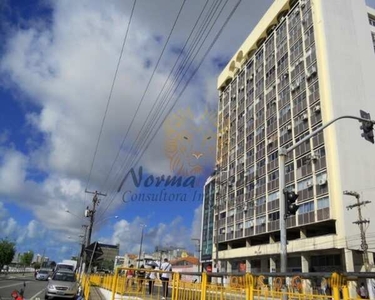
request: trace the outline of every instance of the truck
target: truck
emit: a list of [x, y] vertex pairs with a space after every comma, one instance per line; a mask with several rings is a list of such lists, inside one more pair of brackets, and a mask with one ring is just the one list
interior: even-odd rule
[[62, 260], [62, 262], [58, 263], [57, 264], [55, 270], [56, 272], [59, 269], [70, 269], [71, 271], [75, 271], [77, 266], [77, 261], [73, 260]]

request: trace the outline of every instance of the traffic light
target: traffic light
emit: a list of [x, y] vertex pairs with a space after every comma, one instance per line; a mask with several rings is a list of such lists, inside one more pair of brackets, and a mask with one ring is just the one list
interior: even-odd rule
[[374, 125], [371, 121], [371, 119], [370, 114], [362, 110], [360, 110], [360, 112], [361, 118], [370, 120], [368, 121], [370, 122], [362, 121], [361, 122], [362, 124], [360, 128], [363, 132], [362, 133], [362, 137], [363, 137], [368, 141], [374, 144], [374, 133], [373, 129]]
[[293, 191], [284, 190], [286, 209], [285, 211], [286, 215], [286, 216], [291, 215], [295, 215], [298, 209], [299, 209], [299, 205], [295, 204], [296, 201], [298, 197], [298, 194], [297, 194]]

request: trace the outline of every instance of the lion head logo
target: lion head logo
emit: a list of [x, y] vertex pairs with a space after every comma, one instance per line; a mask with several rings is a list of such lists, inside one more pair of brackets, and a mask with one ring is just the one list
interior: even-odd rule
[[166, 136], [165, 152], [170, 161], [170, 169], [176, 174], [183, 176], [199, 175], [203, 170], [205, 165], [215, 160], [216, 146], [216, 113], [206, 110], [199, 115], [195, 114], [189, 109], [182, 109], [170, 115], [167, 119], [164, 125]]

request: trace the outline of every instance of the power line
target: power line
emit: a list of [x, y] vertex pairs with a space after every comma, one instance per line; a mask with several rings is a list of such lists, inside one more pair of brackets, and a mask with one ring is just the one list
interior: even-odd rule
[[123, 41], [122, 46], [119, 57], [114, 75], [111, 86], [109, 94], [107, 101], [105, 110], [101, 124], [97, 141], [95, 148], [94, 155], [92, 160], [88, 177], [85, 189], [86, 191], [90, 182], [94, 164], [99, 146], [99, 145], [101, 138], [102, 133], [108, 110], [112, 97], [112, 95], [117, 76], [120, 64], [124, 50], [128, 35], [130, 26], [132, 19], [136, 3], [137, 0], [134, 0], [126, 31]]
[[[179, 59], [182, 55], [189, 40], [197, 25], [206, 6], [206, 4], [201, 11], [201, 12], [191, 31], [189, 36], [185, 43], [185, 45], [181, 50], [178, 58], [176, 61], [174, 66], [165, 82], [163, 87], [161, 91], [158, 96], [156, 101], [158, 101], [162, 92], [175, 68]], [[122, 164], [115, 177], [118, 177], [122, 175], [121, 172], [127, 165], [128, 159], [129, 159], [129, 155], [127, 155]], [[209, 18], [210, 14], [212, 14], [212, 7], [214, 7], [214, 2], [211, 9], [201, 27], [197, 32], [201, 32], [206, 23]], [[129, 152], [132, 153], [134, 148], [135, 143], [138, 139], [145, 124], [146, 123], [144, 123], [139, 133], [138, 134], [136, 141], [133, 143], [131, 148]], [[110, 205], [112, 203], [115, 197], [116, 193], [115, 191], [114, 191], [110, 201]], [[154, 107], [153, 105], [153, 107], [146, 118], [146, 122], [147, 121]], [[116, 184], [116, 181], [114, 181], [114, 185], [111, 186], [114, 188]], [[192, 53], [191, 52], [191, 49], [189, 49], [188, 54]], [[193, 44], [194, 43], [195, 46], [196, 39], [195, 37]], [[139, 152], [138, 147], [138, 148], [135, 150]], [[183, 63], [186, 63], [186, 58], [185, 60]], [[189, 54], [187, 57], [190, 58]], [[180, 71], [181, 67], [181, 65], [179, 69]], [[145, 130], [148, 131], [148, 129]], [[207, 4], [208, 0], [206, 3]]]
[[151, 83], [155, 73], [158, 67], [162, 57], [168, 44], [172, 34], [174, 30], [181, 13], [184, 6], [187, 0], [183, 0], [178, 13], [176, 17], [172, 27], [169, 33], [168, 37], [166, 41], [152, 73], [147, 84], [142, 96], [139, 102], [135, 112], [125, 134], [116, 156], [104, 181], [104, 185], [105, 185], [114, 166], [116, 161], [119, 156], [121, 152], [122, 147], [123, 147], [137, 115], [141, 105], [142, 105], [143, 101]]
[[[207, 33], [203, 41], [194, 56], [190, 61], [186, 70], [179, 80], [177, 85], [171, 95], [172, 87], [164, 96], [162, 103], [165, 104], [163, 109], [158, 109], [158, 112], [154, 113], [156, 114], [152, 121], [154, 123], [149, 126], [153, 128], [160, 119], [167, 107], [167, 106], [176, 92], [182, 82], [183, 79], [203, 45], [213, 28], [221, 14], [224, 8], [229, 1], [227, 0], [222, 8], [219, 13], [211, 27]], [[128, 164], [128, 166], [133, 164], [136, 157], [142, 150], [149, 137], [153, 130], [149, 130], [145, 135], [146, 135], [136, 150], [138, 154], [134, 156], [132, 161], [126, 165], [126, 161], [123, 165], [122, 170], [124, 170]], [[179, 67], [178, 74], [175, 78], [181, 75], [182, 72], [191, 56], [192, 51], [189, 51], [188, 57], [184, 60], [183, 65]], [[159, 125], [154, 135], [155, 136], [177, 102], [178, 100], [176, 98], [175, 102], [165, 116], [163, 120]], [[220, 1], [219, 5], [214, 9], [214, 13], [213, 15], [211, 10], [211, 17], [209, 18], [209, 22], [211, 21], [212, 17], [215, 14], [222, 1]], [[203, 32], [199, 36], [199, 40], [195, 39], [194, 43], [193, 52], [197, 46], [196, 42], [201, 40]], [[190, 78], [186, 83], [183, 89], [178, 99], [182, 94], [192, 78], [191, 76]], [[130, 157], [128, 154], [127, 158], [130, 159]], [[173, 81], [176, 82], [176, 79]], [[205, 22], [206, 24], [207, 18]]]
[[[189, 83], [196, 73], [201, 66], [204, 60], [214, 45], [229, 21], [238, 7], [242, 0], [238, 0], [238, 1], [223, 24], [208, 48], [204, 54], [198, 65], [192, 73], [185, 85], [177, 97], [160, 124], [159, 125], [144, 149], [143, 150], [138, 158], [133, 165], [136, 165], [144, 154], [155, 137], [160, 128], [178, 101], [181, 97]], [[101, 215], [103, 215], [108, 209], [111, 204], [115, 198], [114, 196], [113, 198], [108, 205], [104, 211]]]
[[[189, 83], [191, 79], [202, 64], [202, 60], [198, 67], [195, 71], [194, 73], [186, 83], [185, 88], [183, 88], [182, 92], [179, 97], [181, 97], [182, 94]], [[213, 25], [212, 25], [210, 30], [207, 34], [202, 44], [203, 44], [207, 38], [217, 20], [221, 13], [224, 7], [223, 7], [220, 12]], [[115, 190], [111, 199], [110, 202], [105, 210], [102, 214], [106, 213], [105, 212], [115, 199], [116, 194]], [[127, 162], [129, 158], [128, 154], [127, 158], [122, 166], [119, 171], [119, 172], [121, 176], [121, 170], [125, 169]], [[173, 93], [175, 93], [182, 81], [182, 79], [181, 79], [178, 84]], [[181, 65], [178, 71], [179, 75], [180, 75], [183, 68], [182, 69]], [[210, 49], [210, 47], [202, 59], [203, 61], [205, 57]], [[209, 15], [204, 22], [204, 24], [207, 22], [207, 19], [213, 19], [211, 18], [213, 17], [209, 18]], [[198, 41], [200, 41], [201, 37], [201, 32], [198, 36], [198, 38], [200, 34], [200, 37]], [[187, 72], [186, 70], [182, 77], [184, 77]], [[140, 152], [139, 147], [138, 146], [137, 152], [139, 153]], [[147, 132], [147, 138], [150, 134], [150, 132]], [[196, 52], [193, 59], [195, 59], [195, 58], [198, 53], [197, 54]], [[191, 61], [188, 67], [188, 69], [191, 65], [192, 63]], [[184, 65], [186, 65], [186, 60], [185, 58]], [[202, 45], [199, 48], [198, 52], [201, 49]], [[161, 123], [159, 127], [157, 131], [160, 129]], [[142, 143], [143, 144], [145, 143], [145, 139]], [[196, 38], [194, 44], [195, 44], [197, 40]], [[220, 30], [218, 34], [222, 33], [221, 32]], [[191, 48], [189, 52], [190, 55], [191, 51]], [[229, 1], [227, 0], [225, 4]], [[189, 54], [188, 60], [190, 58]], [[176, 99], [176, 103], [177, 101], [179, 99]], [[159, 121], [160, 117], [160, 115], [158, 119]], [[212, 11], [211, 9], [211, 13], [212, 15]], [[211, 47], [212, 49], [212, 45], [211, 43]], [[193, 49], [195, 49], [195, 45]], [[201, 27], [200, 32], [202, 29]], [[165, 109], [164, 107], [163, 112]], [[216, 12], [217, 8], [215, 11]]]
[[[144, 143], [143, 139], [145, 134], [147, 135], [147, 131], [148, 133], [154, 122], [155, 117], [150, 121], [145, 131], [143, 129], [152, 112], [154, 116], [158, 114], [154, 110], [155, 104], [159, 101], [156, 111], [160, 111], [160, 103], [159, 99], [164, 89], [175, 69], [180, 58], [184, 52], [185, 48], [191, 37], [191, 36], [195, 29], [208, 2], [207, 1], [194, 25], [193, 29], [192, 29], [188, 38], [185, 43], [184, 47], [182, 48], [176, 61], [168, 77], [165, 81], [163, 86], [148, 115], [139, 132], [129, 151], [129, 153], [133, 153], [133, 149], [135, 148], [135, 152], [139, 151], [139, 147], [140, 149]], [[120, 168], [114, 178], [121, 176], [121, 170], [125, 169], [128, 164], [128, 160], [131, 155], [128, 154], [123, 161]], [[198, 32], [202, 32], [202, 28], [206, 25], [207, 20], [212, 13], [212, 10], [215, 5], [215, 2], [213, 2], [210, 11]], [[169, 85], [173, 87], [173, 85], [176, 81], [177, 75], [182, 74], [179, 71], [183, 69], [180, 64], [179, 70], [177, 70], [177, 74], [174, 75], [175, 77], [174, 81]], [[191, 48], [188, 50], [188, 54], [182, 64], [184, 66], [188, 58], [190, 58]], [[194, 37], [193, 46], [195, 49], [197, 39]], [[166, 100], [165, 96], [162, 103]], [[139, 136], [143, 133], [142, 137]], [[137, 142], [138, 146], [135, 146]]]

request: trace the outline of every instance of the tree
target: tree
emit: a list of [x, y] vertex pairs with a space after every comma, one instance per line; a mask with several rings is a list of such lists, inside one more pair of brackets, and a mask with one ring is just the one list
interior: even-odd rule
[[33, 268], [36, 270], [41, 268], [41, 264], [38, 262], [36, 262], [32, 264]]
[[23, 253], [20, 260], [21, 260], [21, 263], [26, 267], [30, 266], [34, 256], [34, 252], [30, 250], [30, 251]]
[[114, 261], [112, 260], [103, 260], [100, 265], [101, 265], [101, 269], [112, 271], [113, 271], [114, 265]]
[[14, 256], [16, 251], [15, 244], [16, 243], [11, 242], [6, 239], [1, 239], [0, 242], [0, 273], [4, 266], [5, 265], [9, 265], [13, 259]]

